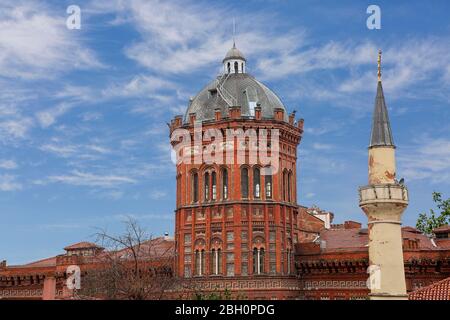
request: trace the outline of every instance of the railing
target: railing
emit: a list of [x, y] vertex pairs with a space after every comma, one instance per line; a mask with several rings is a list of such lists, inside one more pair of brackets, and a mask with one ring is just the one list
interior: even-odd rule
[[380, 201], [393, 202], [399, 201], [400, 202], [408, 202], [408, 191], [406, 186], [398, 184], [384, 184], [380, 185], [372, 185], [361, 187], [359, 189], [360, 202], [376, 202]]
[[237, 100], [224, 86], [224, 85], [232, 73], [227, 73], [229, 74], [224, 74], [217, 80], [216, 85], [218, 93], [227, 104], [229, 106], [234, 106], [237, 104]]

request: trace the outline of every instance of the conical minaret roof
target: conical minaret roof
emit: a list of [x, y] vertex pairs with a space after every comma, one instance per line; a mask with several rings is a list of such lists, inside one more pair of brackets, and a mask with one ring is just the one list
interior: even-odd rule
[[394, 144], [387, 108], [385, 101], [381, 79], [381, 51], [379, 52], [378, 67], [378, 80], [377, 91], [373, 116], [373, 122], [372, 127], [371, 138], [369, 147], [384, 146], [388, 146], [395, 147]]

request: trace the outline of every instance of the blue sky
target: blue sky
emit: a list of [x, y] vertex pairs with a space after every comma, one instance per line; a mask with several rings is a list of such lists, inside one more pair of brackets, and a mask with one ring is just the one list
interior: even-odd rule
[[[249, 71], [279, 94], [289, 111], [296, 110], [299, 117], [305, 118], [305, 133], [299, 149], [298, 202], [305, 206], [315, 205], [335, 213], [335, 221], [354, 220], [365, 222], [365, 217], [358, 206], [357, 188], [367, 182], [367, 150], [376, 85], [376, 56], [378, 48], [383, 48], [383, 83], [397, 149], [398, 175], [405, 178], [410, 191], [410, 204], [404, 215], [405, 224], [414, 225], [419, 213], [434, 207], [430, 195], [435, 189], [450, 197], [450, 30], [448, 1], [243, 1], [101, 1], [23, 1], [1, 0], [0, 8], [0, 258], [14, 264], [59, 254], [65, 245], [84, 240], [91, 240], [98, 226], [114, 232], [121, 231], [121, 222], [126, 215], [134, 216], [155, 236], [174, 229], [175, 179], [169, 151], [167, 123], [174, 115], [184, 113], [188, 100], [219, 72], [221, 60], [232, 44], [232, 20], [237, 20], [237, 44], [247, 57]], [[66, 9], [71, 3], [81, 7], [82, 30], [67, 30], [66, 25]], [[381, 7], [381, 30], [368, 30], [366, 9], [372, 3]]]

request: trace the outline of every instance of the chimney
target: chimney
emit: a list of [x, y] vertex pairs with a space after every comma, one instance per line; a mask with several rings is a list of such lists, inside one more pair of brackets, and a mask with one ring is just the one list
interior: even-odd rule
[[239, 106], [231, 106], [233, 107], [229, 107], [229, 112], [231, 120], [232, 119], [237, 119], [241, 117], [241, 107]]
[[262, 109], [259, 103], [255, 108], [254, 111], [255, 109], [255, 119], [257, 120], [261, 120], [262, 116]]
[[303, 130], [304, 124], [304, 120], [303, 118], [299, 120], [297, 124], [297, 125], [299, 129]]
[[192, 125], [194, 125], [196, 118], [196, 113], [190, 113], [189, 116], [189, 123]]
[[216, 121], [220, 121], [221, 119], [221, 112], [220, 108], [216, 108], [215, 111], [215, 119]]
[[296, 111], [294, 110], [289, 116], [289, 123], [290, 125], [294, 125]]
[[284, 119], [284, 110], [281, 108], [275, 108], [274, 112], [274, 116], [275, 120], [283, 121]]

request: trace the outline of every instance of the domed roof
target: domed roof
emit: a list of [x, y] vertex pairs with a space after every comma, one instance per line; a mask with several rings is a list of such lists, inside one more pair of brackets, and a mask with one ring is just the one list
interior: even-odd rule
[[254, 106], [261, 106], [262, 118], [274, 118], [274, 109], [279, 108], [284, 110], [285, 121], [288, 121], [288, 116], [285, 107], [277, 95], [263, 84], [250, 75], [245, 73], [230, 73], [232, 74], [220, 76], [211, 82], [200, 91], [191, 101], [184, 118], [184, 123], [189, 123], [189, 114], [196, 113], [196, 120], [202, 121], [215, 120], [215, 110], [220, 109], [223, 118], [228, 117], [229, 111], [229, 104], [224, 99], [217, 89], [219, 83], [223, 81], [222, 77], [227, 77], [223, 83], [223, 87], [228, 96], [234, 97], [233, 105], [241, 106], [241, 117], [254, 117]]
[[242, 52], [238, 49], [236, 47], [235, 43], [233, 43], [233, 47], [228, 51], [223, 61], [224, 63], [226, 60], [233, 59], [240, 59], [246, 61], [246, 60]]

